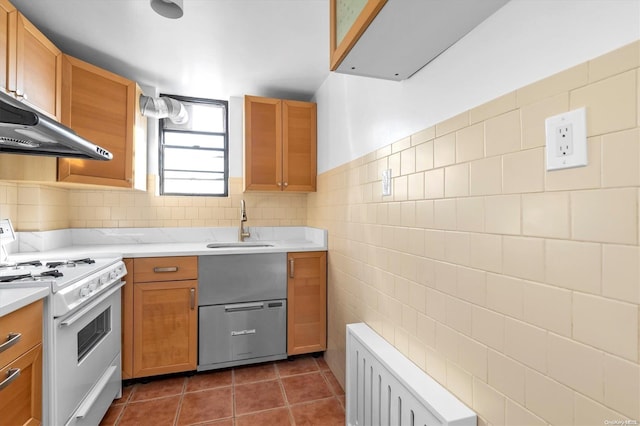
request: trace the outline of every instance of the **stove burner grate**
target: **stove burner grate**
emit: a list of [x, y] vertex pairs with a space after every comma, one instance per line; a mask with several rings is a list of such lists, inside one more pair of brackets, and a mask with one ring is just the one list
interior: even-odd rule
[[96, 261], [90, 258], [84, 258], [82, 259], [64, 261], [48, 262], [46, 263], [46, 267], [51, 268], [55, 268], [59, 266], [63, 265], [71, 267], [74, 267], [79, 264], [92, 264]]
[[25, 266], [32, 266], [37, 267], [42, 266], [41, 262], [37, 260], [33, 261], [27, 261], [9, 264], [6, 264], [0, 265], [0, 269], [18, 269]]
[[0, 277], [0, 282], [10, 282], [27, 279], [32, 280], [40, 278], [44, 278], [49, 277], [58, 278], [64, 275], [56, 269], [54, 270], [46, 271], [39, 274], [31, 274], [31, 273], [15, 275], [8, 276], [4, 276]]

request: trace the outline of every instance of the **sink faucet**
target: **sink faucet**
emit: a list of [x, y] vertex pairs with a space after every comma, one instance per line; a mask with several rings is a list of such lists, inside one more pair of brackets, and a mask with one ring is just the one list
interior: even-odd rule
[[245, 238], [249, 238], [250, 237], [250, 233], [249, 231], [244, 229], [244, 224], [247, 220], [246, 211], [245, 200], [241, 200], [241, 217], [240, 222], [239, 237], [239, 241], [243, 242]]

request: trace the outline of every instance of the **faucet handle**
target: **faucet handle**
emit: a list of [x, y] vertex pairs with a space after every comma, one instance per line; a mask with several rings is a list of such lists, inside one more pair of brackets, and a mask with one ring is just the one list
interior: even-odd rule
[[241, 221], [247, 221], [246, 210], [245, 200], [241, 200]]

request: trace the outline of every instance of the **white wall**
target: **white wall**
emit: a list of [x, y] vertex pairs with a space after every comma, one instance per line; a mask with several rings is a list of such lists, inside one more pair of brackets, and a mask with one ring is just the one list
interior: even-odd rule
[[318, 105], [318, 173], [326, 171], [499, 96], [625, 45], [640, 38], [640, 0], [511, 0], [505, 6], [432, 62], [409, 79], [402, 82], [395, 82], [331, 73], [314, 97]]

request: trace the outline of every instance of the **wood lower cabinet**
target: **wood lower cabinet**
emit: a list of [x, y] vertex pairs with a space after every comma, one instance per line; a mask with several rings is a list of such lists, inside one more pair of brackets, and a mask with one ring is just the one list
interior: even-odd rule
[[[127, 283], [124, 292], [123, 351], [130, 353], [123, 355], [123, 374], [130, 378], [142, 377], [194, 370], [197, 366], [197, 257], [164, 257], [162, 258], [147, 258], [127, 259], [132, 265], [131, 270], [128, 263]], [[132, 287], [127, 289], [130, 280]]]
[[16, 339], [17, 343], [0, 352], [0, 423], [10, 425], [41, 425], [42, 416], [42, 317], [43, 301], [38, 301], [0, 318], [0, 336], [13, 336], [20, 332], [20, 337]]
[[92, 142], [110, 151], [113, 155], [113, 161], [104, 161], [61, 158], [58, 161], [58, 181], [139, 189], [146, 190], [146, 119], [140, 114], [139, 99], [142, 92], [135, 82], [70, 56], [62, 55], [62, 108], [61, 122]]
[[288, 287], [287, 302], [288, 306], [287, 319], [287, 355], [294, 355], [322, 351], [326, 350], [327, 322], [327, 252], [321, 252], [310, 252], [288, 253]]
[[246, 191], [290, 191], [311, 192], [316, 190], [317, 160], [317, 116], [315, 103], [249, 96], [245, 96], [244, 111], [245, 132], [244, 137], [245, 156], [244, 183]]
[[121, 316], [122, 332], [122, 351], [121, 355], [122, 365], [122, 379], [133, 379], [133, 321], [134, 309], [133, 302], [134, 292], [133, 294], [134, 261], [130, 258], [123, 259], [127, 271], [127, 275], [121, 279], [126, 283], [122, 288], [121, 296], [122, 302]]

